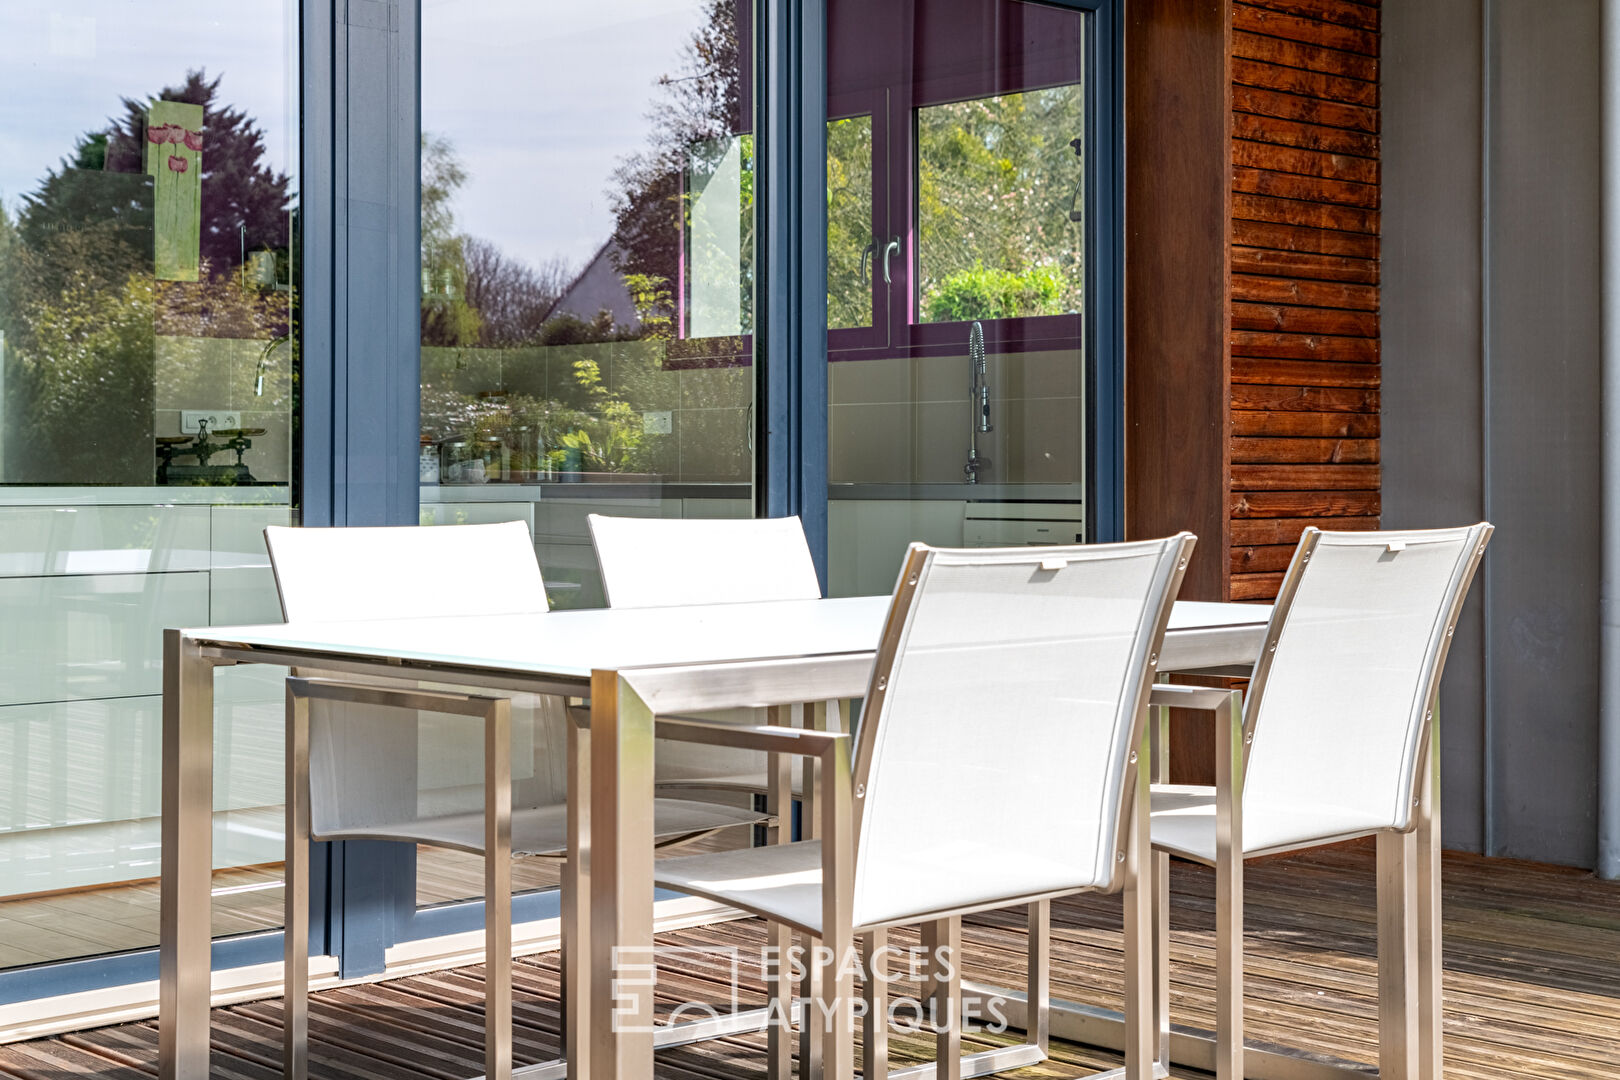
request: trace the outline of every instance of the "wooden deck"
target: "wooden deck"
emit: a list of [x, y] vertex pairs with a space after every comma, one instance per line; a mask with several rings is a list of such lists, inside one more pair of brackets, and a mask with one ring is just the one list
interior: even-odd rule
[[[1447, 1078], [1616, 1077], [1620, 1065], [1620, 888], [1575, 870], [1448, 855], [1445, 868]], [[1376, 1058], [1372, 849], [1364, 844], [1251, 864], [1247, 897], [1248, 1018], [1250, 1037], [1365, 1060]], [[343, 1080], [424, 1076], [454, 1080], [481, 1072], [481, 968], [467, 968], [318, 993], [312, 1001], [313, 1077]], [[155, 1073], [157, 1025], [149, 1021], [0, 1047], [0, 1075], [38, 1080], [83, 1076], [139, 1080]], [[1117, 900], [1098, 898], [1054, 903], [1057, 997], [1112, 1005], [1121, 989]], [[1208, 870], [1178, 864], [1173, 875], [1173, 997], [1175, 1021], [1205, 1027], [1211, 1022], [1212, 878]], [[281, 1004], [267, 1001], [215, 1010], [214, 1076], [236, 1080], [269, 1080], [278, 1075]], [[517, 1052], [520, 1063], [554, 1056], [558, 1026], [556, 957], [553, 953], [518, 963]], [[763, 1075], [762, 1037], [750, 1035], [659, 1053], [661, 1077], [755, 1080]], [[968, 977], [1016, 982], [1022, 946], [1021, 912], [971, 918], [964, 934]], [[725, 1001], [724, 964], [694, 956], [660, 970], [664, 1008], [687, 1000]], [[751, 920], [682, 931], [660, 939], [666, 944], [700, 948], [737, 946], [758, 956], [763, 924]], [[1011, 1075], [1064, 1076], [1119, 1063], [1116, 1054], [1059, 1044], [1052, 1062]], [[896, 1038], [897, 1064], [924, 1047], [916, 1038]], [[762, 1001], [758, 978], [745, 977], [743, 1004]]]

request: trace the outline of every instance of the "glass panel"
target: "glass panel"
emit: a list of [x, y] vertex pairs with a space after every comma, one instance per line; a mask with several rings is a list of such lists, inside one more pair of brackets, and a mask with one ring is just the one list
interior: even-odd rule
[[1082, 87], [1072, 85], [925, 107], [917, 110], [916, 134], [919, 322], [943, 322], [1078, 313], [1082, 302], [1081, 174], [1084, 118]]
[[[288, 524], [297, 356], [297, 4], [275, 0], [224, 6], [203, 0], [155, 0], [145, 5], [86, 0], [69, 4], [7, 5], [0, 15], [0, 324], [0, 662], [0, 926], [0, 968], [157, 945], [161, 703], [160, 630], [167, 626], [278, 621], [280, 612], [261, 536], [265, 524]], [[216, 684], [215, 933], [232, 934], [280, 925], [282, 675], [267, 670], [222, 672]]]
[[[422, 338], [421, 523], [527, 521], [554, 607], [598, 607], [605, 603], [586, 523], [589, 513], [683, 518], [752, 516], [754, 220], [752, 5], [745, 0], [603, 0], [590, 4], [513, 5], [486, 0], [427, 0], [422, 14]], [[424, 808], [476, 797], [481, 744], [455, 733], [424, 724], [419, 789]], [[557, 732], [543, 716], [521, 716], [514, 776], [532, 804], [561, 798]], [[422, 848], [419, 853], [418, 900], [425, 904], [481, 895], [479, 860]], [[539, 861], [519, 873], [524, 888], [549, 884], [554, 872]]]
[[[909, 541], [955, 546], [1072, 542], [1086, 535], [1087, 354], [1080, 314], [1084, 305], [1084, 78], [1089, 16], [1074, 8], [1009, 0], [937, 0], [922, 19], [903, 6], [829, 0], [829, 102], [885, 101], [887, 114], [874, 122], [885, 146], [872, 155], [877, 233], [898, 245], [881, 331], [857, 341], [829, 337], [829, 590], [835, 595], [887, 593]], [[847, 245], [829, 245], [829, 281], [843, 279], [835, 264], [849, 259]], [[844, 166], [829, 144], [829, 186]], [[984, 344], [982, 364], [974, 354], [975, 326]]]

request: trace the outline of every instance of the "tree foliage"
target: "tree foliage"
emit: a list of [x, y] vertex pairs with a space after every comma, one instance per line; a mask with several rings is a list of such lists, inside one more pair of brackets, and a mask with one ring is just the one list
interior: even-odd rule
[[[1081, 172], [1069, 142], [1084, 132], [1083, 94], [1080, 86], [1062, 86], [923, 108], [917, 113], [919, 270], [918, 292], [925, 313], [936, 309], [932, 298], [950, 281], [955, 296], [971, 281], [989, 285], [991, 278], [973, 276], [979, 267], [1021, 279], [1042, 268], [1059, 286], [1056, 311], [1079, 312], [1083, 293], [1081, 229], [1069, 219], [1069, 202]], [[1027, 293], [1034, 308], [1017, 307], [1013, 315], [1046, 314], [1043, 287]]]

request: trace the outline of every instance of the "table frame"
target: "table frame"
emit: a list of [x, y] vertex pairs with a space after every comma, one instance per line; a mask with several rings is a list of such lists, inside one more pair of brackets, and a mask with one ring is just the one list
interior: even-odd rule
[[[837, 700], [865, 695], [875, 648], [850, 653], [658, 667], [659, 678], [636, 678], [636, 668], [594, 670], [589, 677], [541, 672], [524, 673], [459, 662], [399, 662], [316, 648], [256, 647], [232, 641], [229, 628], [164, 631], [164, 661], [159, 1073], [161, 1080], [202, 1080], [209, 1075], [210, 929], [214, 668], [246, 663], [305, 668], [326, 673], [428, 681], [480, 690], [590, 698], [588, 724], [577, 710], [568, 710], [569, 853], [562, 885], [562, 942], [571, 957], [564, 984], [569, 1077], [573, 1080], [644, 1080], [651, 1075], [654, 1040], [648, 1023], [638, 1032], [617, 1032], [608, 1020], [616, 1005], [614, 980], [592, 974], [615, 970], [615, 950], [651, 949], [653, 918], [652, 854], [653, 744], [656, 716], [717, 708]], [[1267, 609], [1256, 607], [1256, 622], [1170, 630], [1158, 659], [1160, 671], [1205, 669], [1250, 661], [1260, 652]], [[846, 1075], [846, 1052], [825, 1046], [828, 1067]], [[650, 1019], [651, 995], [637, 995], [633, 1013]], [[1065, 1035], [1062, 1003], [1054, 1003], [1054, 1034]]]

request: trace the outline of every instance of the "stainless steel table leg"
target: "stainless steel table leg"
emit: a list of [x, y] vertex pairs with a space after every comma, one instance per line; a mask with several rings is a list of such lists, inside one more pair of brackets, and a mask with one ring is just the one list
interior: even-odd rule
[[160, 989], [159, 1073], [162, 1080], [205, 1080], [209, 1072], [209, 1021], [211, 954], [211, 842], [212, 838], [213, 666], [180, 630], [164, 632]]
[[563, 1040], [568, 1080], [581, 1080], [590, 1075], [591, 956], [583, 950], [590, 947], [589, 920], [591, 905], [590, 785], [591, 745], [588, 713], [570, 707], [565, 710], [566, 729], [568, 853], [562, 869], [561, 902]]
[[484, 719], [485, 797], [485, 861], [486, 1080], [510, 1080], [512, 1072], [512, 1004], [511, 834], [510, 701], [502, 697], [491, 701]]
[[653, 1070], [653, 918], [653, 713], [616, 671], [593, 671], [591, 716], [590, 909], [588, 925], [589, 949], [576, 955], [590, 965], [591, 1061], [586, 1075], [593, 1080], [647, 1080]]

